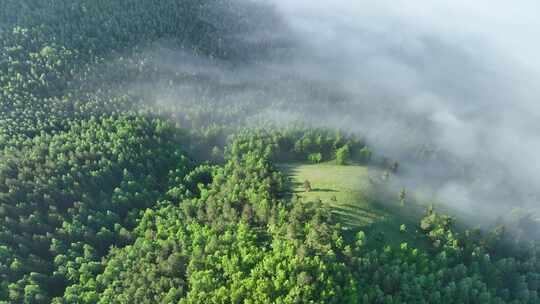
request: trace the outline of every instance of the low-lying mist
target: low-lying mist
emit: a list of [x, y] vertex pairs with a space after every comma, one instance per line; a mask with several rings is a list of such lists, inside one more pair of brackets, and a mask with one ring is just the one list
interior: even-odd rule
[[406, 169], [405, 181], [435, 185], [435, 194], [443, 201], [471, 212], [507, 212], [499, 206], [534, 206], [538, 201], [536, 185], [540, 182], [540, 162], [537, 151], [540, 147], [540, 104], [537, 100], [540, 78], [539, 43], [534, 39], [540, 32], [540, 21], [534, 16], [540, 5], [533, 1], [504, 2], [482, 1], [471, 3], [464, 1], [439, 1], [431, 3], [412, 3], [405, 1], [322, 1], [316, 2], [276, 0], [275, 5], [303, 46], [296, 72], [341, 89], [351, 107], [332, 112], [317, 112], [317, 100], [312, 101], [314, 113], [320, 121], [363, 133], [379, 151], [400, 160]]
[[[153, 103], [181, 112], [190, 104], [199, 104], [203, 107], [219, 106], [229, 109], [243, 109], [227, 118], [243, 124], [259, 124], [261, 120], [274, 121], [281, 125], [301, 121], [319, 126], [335, 127], [363, 136], [376, 152], [400, 161], [399, 185], [425, 192], [435, 201], [440, 201], [472, 215], [496, 217], [516, 207], [536, 208], [539, 198], [536, 187], [540, 182], [540, 104], [536, 101], [540, 84], [540, 44], [535, 39], [540, 33], [540, 21], [535, 15], [540, 5], [533, 1], [504, 2], [500, 1], [444, 1], [416, 3], [405, 1], [296, 1], [275, 0], [259, 5], [251, 18], [253, 29], [241, 31], [235, 39], [250, 45], [252, 52], [261, 52], [261, 56], [248, 55], [245, 60], [202, 59], [189, 53], [162, 47], [150, 48], [154, 65], [165, 75], [186, 75], [187, 81], [177, 83], [164, 80], [161, 87], [148, 86], [142, 81], [126, 86]], [[267, 13], [273, 17], [257, 18]]]

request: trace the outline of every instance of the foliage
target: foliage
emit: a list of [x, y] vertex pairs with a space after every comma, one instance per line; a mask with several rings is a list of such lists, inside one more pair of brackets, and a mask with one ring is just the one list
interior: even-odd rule
[[308, 155], [308, 160], [313, 163], [320, 163], [322, 160], [322, 155], [319, 151], [318, 153], [312, 153]]
[[[358, 192], [345, 194], [362, 208], [360, 177], [367, 183], [367, 168], [350, 164], [378, 164], [366, 142], [346, 132], [299, 125], [281, 127], [241, 128], [247, 113], [257, 112], [261, 106], [250, 100], [232, 105], [222, 102], [231, 86], [225, 85], [213, 92], [206, 84], [213, 81], [163, 68], [163, 57], [181, 52], [197, 58], [233, 65], [257, 58], [268, 45], [241, 38], [263, 26], [255, 26], [268, 12], [255, 4], [232, 1], [39, 0], [5, 0], [0, 3], [0, 303], [538, 303], [540, 275], [537, 246], [525, 237], [539, 228], [532, 217], [518, 213], [515, 223], [497, 225], [493, 231], [457, 230], [454, 219], [430, 208], [419, 224], [402, 224], [394, 231], [403, 236], [420, 238], [430, 245], [426, 249], [405, 241], [393, 247], [382, 228], [348, 226], [335, 210], [344, 199], [341, 193], [328, 193], [334, 204], [329, 206], [319, 199], [292, 197], [285, 163], [310, 161], [315, 168], [335, 159], [344, 176], [328, 176], [344, 188], [356, 187]], [[174, 93], [185, 84], [196, 93], [173, 109], [152, 104], [147, 90]], [[381, 164], [387, 175], [398, 172], [399, 163], [384, 159]], [[314, 196], [320, 187], [312, 178], [305, 188]], [[165, 49], [160, 53], [147, 53], [158, 43]], [[398, 197], [403, 204], [407, 193], [403, 188]]]
[[336, 163], [339, 165], [346, 165], [350, 158], [350, 150], [348, 145], [346, 145], [336, 150]]

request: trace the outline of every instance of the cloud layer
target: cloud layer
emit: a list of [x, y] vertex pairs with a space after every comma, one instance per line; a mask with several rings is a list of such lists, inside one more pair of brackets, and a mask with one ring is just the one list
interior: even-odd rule
[[[540, 20], [535, 15], [540, 6], [536, 1], [505, 2], [501, 1], [441, 1], [413, 3], [409, 1], [294, 1], [274, 0], [275, 7], [294, 33], [294, 38], [300, 45], [294, 67], [297, 73], [340, 89], [350, 106], [344, 111], [313, 113], [320, 121], [365, 133], [369, 140], [388, 154], [411, 163], [409, 180], [420, 182], [438, 180], [436, 192], [441, 199], [450, 202], [454, 201], [474, 212], [479, 208], [492, 209], [492, 205], [534, 205], [537, 201], [533, 194], [540, 181], [540, 103], [538, 99], [540, 84], [540, 43], [537, 38], [540, 33]], [[419, 148], [436, 152], [437, 161], [428, 161], [415, 155]], [[466, 171], [466, 177], [459, 172]]]

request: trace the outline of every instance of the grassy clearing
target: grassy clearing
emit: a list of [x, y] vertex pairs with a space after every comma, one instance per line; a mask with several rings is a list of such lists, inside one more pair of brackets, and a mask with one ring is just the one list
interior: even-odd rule
[[[290, 194], [299, 196], [305, 201], [313, 201], [319, 199], [325, 204], [329, 205], [332, 211], [344, 228], [353, 232], [361, 230], [374, 232], [374, 241], [383, 241], [397, 246], [402, 242], [408, 242], [414, 245], [424, 246], [416, 231], [420, 216], [420, 209], [414, 205], [399, 206], [397, 192], [394, 202], [379, 203], [376, 199], [376, 191], [369, 178], [369, 167], [357, 165], [339, 166], [331, 162], [319, 164], [284, 164], [280, 165], [281, 170], [287, 174], [290, 180]], [[306, 191], [303, 184], [307, 179], [311, 185], [311, 191]], [[400, 227], [404, 223], [408, 231], [400, 231]]]

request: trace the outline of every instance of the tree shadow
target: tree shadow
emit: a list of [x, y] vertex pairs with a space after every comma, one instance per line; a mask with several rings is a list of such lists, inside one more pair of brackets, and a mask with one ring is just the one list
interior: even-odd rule
[[338, 191], [333, 189], [325, 188], [314, 188], [310, 191], [313, 192], [340, 192]]
[[278, 165], [277, 168], [284, 176], [286, 180], [285, 181], [285, 186], [282, 192], [278, 193], [278, 197], [284, 199], [288, 200], [292, 200], [296, 196], [298, 196], [298, 193], [302, 193], [305, 192], [299, 189], [303, 184], [299, 182], [294, 180], [293, 176], [296, 169], [288, 165]]

